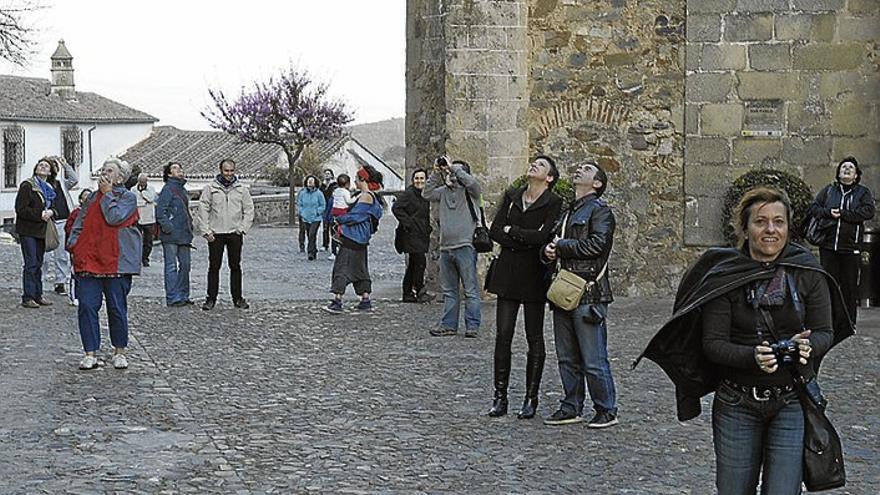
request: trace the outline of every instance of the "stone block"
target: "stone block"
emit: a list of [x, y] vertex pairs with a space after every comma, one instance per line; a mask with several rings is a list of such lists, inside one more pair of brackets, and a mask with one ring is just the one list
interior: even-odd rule
[[723, 208], [723, 197], [699, 196], [692, 196], [688, 195], [685, 200], [684, 231], [684, 243], [688, 246], [711, 246], [726, 245], [721, 226], [721, 212]]
[[527, 29], [524, 27], [507, 27], [503, 29], [505, 30], [507, 48], [514, 50], [528, 49], [529, 44], [529, 39]]
[[795, 99], [798, 94], [798, 74], [790, 73], [746, 72], [742, 72], [738, 74], [738, 92], [739, 98], [743, 100], [762, 99], [777, 99], [788, 100]]
[[771, 39], [774, 25], [773, 16], [769, 14], [762, 14], [746, 15], [732, 14], [724, 16], [724, 40], [734, 42], [759, 41], [766, 41]]
[[851, 14], [876, 14], [880, 13], [880, 3], [876, 0], [848, 0], [848, 9]]
[[863, 136], [875, 133], [876, 129], [875, 115], [872, 106], [861, 100], [856, 100], [837, 103], [832, 103], [829, 108], [831, 115], [831, 127], [833, 135], [842, 136]]
[[475, 50], [447, 50], [447, 70], [453, 74], [487, 74], [524, 75], [526, 71], [526, 55], [522, 52], [495, 50], [491, 51]]
[[488, 116], [487, 121], [487, 129], [490, 131], [502, 131], [516, 129], [525, 129], [527, 125], [527, 116], [528, 106], [526, 102], [522, 101], [489, 101], [486, 107]]
[[791, 65], [790, 46], [786, 43], [777, 43], [775, 44], [757, 44], [749, 45], [748, 49], [749, 57], [749, 64], [752, 69], [764, 71], [780, 71], [790, 69]]
[[687, 135], [695, 135], [699, 133], [700, 105], [688, 103], [685, 109], [685, 131]]
[[705, 44], [703, 47], [700, 63], [702, 69], [707, 71], [724, 70], [741, 70], [746, 68], [746, 47], [743, 45], [719, 44]]
[[498, 50], [507, 48], [507, 39], [505, 29], [501, 27], [479, 26], [468, 26], [468, 44], [470, 48], [476, 48]]
[[688, 43], [684, 52], [685, 56], [685, 60], [683, 64], [687, 71], [695, 71], [700, 70], [702, 53], [704, 44], [698, 43]]
[[880, 164], [880, 143], [875, 136], [871, 138], [859, 138], [837, 137], [833, 138], [832, 151], [832, 161], [836, 161], [847, 156], [855, 156], [859, 161], [860, 166], [865, 165], [876, 165]]
[[741, 13], [764, 12], [775, 12], [788, 10], [789, 6], [788, 0], [737, 0], [736, 7], [736, 11]]
[[845, 41], [873, 41], [880, 40], [880, 20], [876, 17], [840, 17], [838, 20], [838, 32], [840, 40]]
[[687, 16], [686, 24], [687, 42], [718, 42], [721, 38], [721, 25], [722, 19], [720, 15], [708, 14], [693, 14]]
[[844, 0], [792, 0], [792, 9], [795, 10], [809, 11], [813, 12], [818, 11], [839, 11], [843, 9], [844, 5]]
[[807, 40], [815, 42], [820, 41], [832, 41], [834, 37], [836, 18], [835, 14], [793, 14], [791, 15], [778, 15], [775, 20], [776, 30], [775, 36], [777, 40], [783, 41], [798, 40]]
[[683, 181], [685, 194], [689, 195], [706, 196], [715, 196], [722, 197], [734, 179], [731, 175], [731, 167], [726, 165], [707, 165], [696, 162], [687, 162], [684, 166], [684, 174]]
[[494, 157], [521, 156], [528, 154], [528, 132], [524, 129], [514, 129], [510, 130], [497, 132], [490, 132], [487, 134], [488, 146], [488, 157]]
[[826, 111], [824, 103], [820, 102], [812, 102], [810, 103], [799, 102], [789, 104], [788, 111], [788, 129], [790, 133], [808, 136], [826, 135], [830, 133], [831, 125], [830, 114]]
[[798, 45], [793, 47], [792, 58], [792, 65], [795, 70], [845, 70], [858, 68], [864, 63], [866, 56], [864, 44], [852, 43], [840, 44], [816, 43], [805, 45]]
[[685, 81], [686, 91], [686, 99], [690, 102], [725, 102], [734, 86], [735, 80], [733, 74], [713, 73], [695, 73], [687, 76]]
[[687, 12], [688, 16], [697, 13], [727, 13], [733, 11], [737, 5], [737, 0], [701, 0], [697, 1], [691, 1], [687, 2]]
[[742, 128], [742, 124], [744, 108], [741, 104], [707, 104], [702, 107], [700, 116], [701, 134], [705, 136], [738, 136]]
[[446, 142], [446, 150], [449, 155], [457, 157], [466, 161], [473, 166], [478, 164], [485, 163], [488, 147], [488, 141], [485, 132], [479, 132], [457, 131], [453, 130], [448, 133], [448, 138]]
[[782, 148], [780, 139], [746, 138], [733, 139], [733, 148], [732, 161], [734, 165], [753, 166], [773, 166], [778, 165]]
[[685, 163], [692, 163], [715, 164], [728, 164], [730, 161], [730, 149], [728, 140], [724, 138], [704, 137], [698, 137], [688, 136], [685, 141]]
[[530, 12], [530, 17], [538, 19], [545, 17], [553, 13], [553, 11], [558, 7], [559, 0], [538, 0], [535, 2], [533, 2], [532, 8]]
[[805, 139], [801, 137], [787, 137], [783, 139], [782, 160], [792, 166], [817, 165], [824, 165], [829, 162], [832, 142], [830, 137], [822, 137], [810, 139]]
[[810, 188], [814, 196], [825, 186], [829, 184], [833, 180], [836, 167], [836, 163], [827, 162], [823, 164], [803, 167], [803, 179]]
[[485, 131], [488, 129], [487, 122], [488, 116], [486, 110], [486, 102], [473, 102], [480, 105], [468, 105], [466, 106], [458, 105], [447, 114], [447, 127], [452, 130], [469, 131]]
[[823, 73], [819, 74], [819, 97], [824, 98], [831, 98], [838, 99], [847, 97], [852, 98], [865, 98], [875, 100], [880, 93], [880, 79], [872, 74], [861, 74], [856, 72], [848, 71], [846, 72], [839, 72]]

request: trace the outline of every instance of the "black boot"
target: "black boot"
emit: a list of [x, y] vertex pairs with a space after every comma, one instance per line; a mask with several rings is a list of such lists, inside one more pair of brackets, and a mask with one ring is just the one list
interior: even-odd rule
[[526, 394], [522, 408], [518, 415], [518, 419], [529, 419], [534, 417], [537, 411], [538, 403], [538, 396], [543, 369], [545, 356], [536, 356], [528, 355], [526, 369]]
[[501, 369], [495, 368], [495, 389], [492, 407], [487, 416], [494, 417], [498, 417], [506, 415], [508, 410], [508, 398], [507, 394], [508, 390], [509, 375], [510, 373], [509, 369]]

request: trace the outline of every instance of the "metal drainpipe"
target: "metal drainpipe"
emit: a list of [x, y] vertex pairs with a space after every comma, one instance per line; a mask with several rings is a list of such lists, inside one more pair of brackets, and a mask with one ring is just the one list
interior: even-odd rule
[[88, 133], [89, 160], [89, 177], [91, 178], [93, 171], [93, 160], [92, 137], [92, 132], [96, 129], [97, 125], [93, 123], [92, 127], [88, 129], [87, 133]]

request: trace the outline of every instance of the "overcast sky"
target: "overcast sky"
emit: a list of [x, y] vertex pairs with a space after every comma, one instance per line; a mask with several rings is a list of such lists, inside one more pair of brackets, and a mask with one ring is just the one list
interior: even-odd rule
[[[76, 90], [97, 93], [159, 118], [161, 124], [187, 129], [209, 129], [199, 112], [208, 105], [207, 87], [218, 87], [235, 94], [252, 80], [267, 78], [293, 63], [329, 84], [332, 95], [346, 101], [355, 112], [355, 124], [405, 116], [405, 0], [249, 0], [243, 1], [171, 0], [130, 1], [90, 0], [39, 0], [47, 8], [27, 18], [38, 30], [38, 52], [25, 70], [0, 61], [0, 73], [49, 78], [50, 56], [62, 38], [74, 58]], [[10, 0], [0, 0], [0, 5], [8, 4]]]

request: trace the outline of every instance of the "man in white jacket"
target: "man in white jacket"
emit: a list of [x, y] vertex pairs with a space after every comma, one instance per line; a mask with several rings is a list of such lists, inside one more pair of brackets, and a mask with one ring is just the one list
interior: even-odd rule
[[241, 255], [244, 235], [248, 232], [252, 225], [254, 217], [254, 206], [248, 187], [241, 183], [235, 175], [235, 162], [230, 159], [222, 159], [219, 165], [220, 172], [212, 183], [204, 187], [199, 200], [198, 225], [209, 246], [209, 262], [207, 296], [202, 309], [208, 311], [215, 306], [219, 290], [219, 271], [223, 261], [223, 254], [226, 249], [230, 270], [230, 288], [235, 308], [247, 309], [249, 305], [242, 295]]
[[145, 267], [149, 266], [149, 260], [153, 245], [154, 235], [156, 231], [155, 204], [157, 193], [155, 189], [149, 185], [147, 173], [140, 173], [137, 182], [131, 189], [137, 198], [137, 203], [139, 215], [138, 228], [141, 232], [143, 241], [142, 256], [142, 265]]

